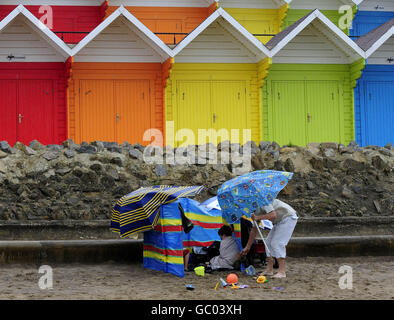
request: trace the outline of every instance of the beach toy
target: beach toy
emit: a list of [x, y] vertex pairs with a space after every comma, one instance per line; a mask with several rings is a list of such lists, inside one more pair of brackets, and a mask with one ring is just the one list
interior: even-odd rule
[[238, 276], [236, 274], [232, 273], [228, 275], [227, 278], [227, 283], [230, 284], [236, 284], [238, 281]]
[[195, 270], [196, 275], [200, 276], [204, 276], [205, 274], [205, 268], [204, 266], [201, 266], [194, 268], [194, 272]]
[[254, 267], [255, 266], [251, 265], [249, 267], [245, 269], [246, 274], [250, 276], [254, 276], [256, 272]]
[[262, 284], [260, 283], [265, 283], [267, 280], [265, 276], [259, 276], [256, 281], [256, 282]]
[[224, 286], [224, 288], [228, 286], [228, 284], [224, 279], [220, 278], [220, 281], [222, 285], [223, 288]]
[[244, 289], [250, 287], [247, 285], [240, 285], [239, 287], [240, 289]]
[[218, 282], [217, 283], [214, 289], [216, 291], [218, 286], [219, 286], [220, 281]]
[[186, 284], [186, 289], [189, 290], [194, 290], [195, 289], [193, 285], [189, 284]]
[[272, 289], [276, 291], [282, 291], [285, 289], [282, 287], [273, 287]]

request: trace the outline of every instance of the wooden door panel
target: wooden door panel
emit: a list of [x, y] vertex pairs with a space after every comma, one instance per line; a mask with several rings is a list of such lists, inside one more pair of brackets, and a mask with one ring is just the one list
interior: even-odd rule
[[126, 141], [133, 144], [136, 143], [147, 144], [143, 140], [144, 132], [152, 127], [152, 119], [150, 89], [150, 84], [149, 80], [117, 80], [115, 83], [115, 102], [117, 114], [117, 122], [116, 126], [117, 136], [117, 140], [120, 144]]
[[17, 82], [9, 80], [0, 80], [0, 141], [7, 141], [12, 147], [15, 143], [17, 138]]
[[55, 139], [54, 88], [54, 84], [52, 80], [20, 80], [18, 83], [18, 131], [18, 141], [28, 145], [33, 140], [37, 140], [43, 144], [51, 144]]
[[77, 132], [79, 132], [79, 143], [83, 141], [89, 142], [97, 140], [103, 141], [114, 142], [116, 139], [116, 113], [114, 103], [114, 80], [81, 80], [79, 90], [79, 115], [78, 113], [79, 122], [77, 125]]

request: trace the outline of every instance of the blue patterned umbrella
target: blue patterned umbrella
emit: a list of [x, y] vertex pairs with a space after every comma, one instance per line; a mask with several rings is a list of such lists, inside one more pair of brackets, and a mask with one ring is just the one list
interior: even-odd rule
[[137, 233], [150, 230], [156, 225], [159, 217], [159, 211], [160, 205], [167, 204], [173, 202], [179, 198], [193, 196], [197, 195], [202, 191], [204, 187], [200, 186], [180, 187], [176, 186], [151, 186], [153, 187], [141, 188], [121, 198], [115, 205], [112, 211], [111, 224], [111, 230], [120, 234], [121, 238], [125, 238]]
[[268, 170], [260, 170], [246, 174], [225, 182], [218, 190], [218, 198], [219, 204], [222, 210], [223, 217], [230, 223], [233, 223], [239, 220], [242, 215], [249, 217], [251, 217], [251, 214], [261, 207], [270, 205], [277, 196], [277, 195], [287, 184], [292, 177], [294, 173]]

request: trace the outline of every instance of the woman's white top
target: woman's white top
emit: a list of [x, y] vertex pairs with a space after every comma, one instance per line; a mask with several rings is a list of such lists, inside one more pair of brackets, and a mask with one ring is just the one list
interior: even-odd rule
[[271, 220], [273, 224], [276, 224], [283, 220], [284, 218], [289, 217], [293, 217], [294, 219], [298, 219], [296, 212], [291, 206], [284, 202], [277, 199], [275, 199], [272, 204], [268, 206], [264, 206], [258, 209], [255, 213], [256, 216], [259, 215], [265, 214], [275, 210], [276, 214], [276, 218], [273, 220]]

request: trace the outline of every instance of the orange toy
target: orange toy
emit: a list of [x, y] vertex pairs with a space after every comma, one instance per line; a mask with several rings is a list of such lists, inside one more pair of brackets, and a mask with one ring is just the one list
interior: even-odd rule
[[230, 284], [234, 284], [238, 283], [238, 276], [236, 274], [232, 273], [228, 275], [227, 278], [227, 283]]

